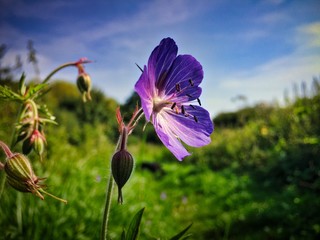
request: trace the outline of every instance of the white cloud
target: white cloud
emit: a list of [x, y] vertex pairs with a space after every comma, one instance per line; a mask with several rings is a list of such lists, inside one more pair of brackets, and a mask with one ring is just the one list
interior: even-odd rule
[[267, 37], [271, 33], [265, 29], [252, 29], [244, 32], [240, 33], [236, 36], [235, 37], [240, 40], [242, 40], [246, 42], [250, 42], [255, 41], [259, 39]]
[[[303, 81], [310, 83], [313, 77], [319, 75], [320, 71], [320, 51], [317, 45], [311, 44], [319, 37], [318, 32], [318, 23], [298, 27], [296, 33], [298, 39], [307, 41], [301, 46], [301, 40], [300, 43], [291, 54], [284, 55], [276, 58], [257, 66], [252, 69], [244, 69], [243, 71], [235, 72], [221, 78], [220, 84], [215, 89], [216, 96], [223, 98], [225, 100], [224, 104], [220, 99], [209, 100], [209, 104], [213, 106], [215, 103], [215, 113], [227, 110], [234, 110], [237, 106], [230, 101], [230, 99], [238, 94], [242, 94], [248, 97], [249, 103], [253, 103], [261, 101], [269, 101], [278, 100], [281, 102], [283, 99], [283, 94], [286, 89], [291, 90], [293, 83], [300, 83]], [[301, 31], [302, 29], [312, 33], [310, 37], [301, 36], [306, 31]], [[308, 44], [308, 48], [304, 47]]]
[[263, 24], [269, 25], [273, 25], [281, 23], [284, 23], [289, 21], [293, 19], [292, 18], [287, 12], [281, 11], [272, 11], [274, 12], [269, 12], [261, 16], [254, 20], [257, 22]]
[[133, 33], [139, 31], [145, 35], [147, 30], [148, 33], [152, 27], [155, 31], [158, 26], [172, 25], [180, 23], [188, 19], [198, 12], [201, 6], [194, 4], [190, 1], [181, 0], [173, 1], [166, 0], [166, 1], [157, 0], [155, 1], [149, 1], [142, 5], [141, 5], [139, 10], [133, 14], [129, 14], [126, 18], [114, 19], [98, 26], [90, 29], [83, 29], [79, 33], [82, 39], [88, 39], [88, 41], [98, 40], [124, 33]]
[[305, 43], [303, 46], [309, 48], [319, 48], [320, 46], [320, 22], [313, 22], [315, 23], [311, 23], [298, 28], [298, 30], [300, 33], [298, 37], [298, 41]]
[[[260, 51], [249, 47], [254, 40], [254, 46], [258, 46], [260, 40], [281, 33], [274, 30], [279, 23], [287, 23], [292, 20], [288, 12], [280, 11], [257, 15], [249, 20], [244, 15], [244, 21], [250, 23], [238, 32], [225, 30], [215, 32], [211, 29], [190, 29], [185, 25], [195, 19], [196, 25], [202, 26], [197, 17], [202, 14], [216, 14], [212, 11], [215, 5], [210, 0], [197, 3], [190, 0], [157, 0], [151, 1], [138, 2], [137, 10], [130, 12], [125, 16], [114, 15], [104, 19], [95, 20], [85, 17], [74, 22], [67, 22], [63, 25], [55, 25], [54, 29], [50, 28], [50, 34], [55, 33], [55, 35], [25, 34], [7, 24], [0, 25], [0, 40], [20, 47], [15, 49], [12, 56], [25, 48], [27, 39], [33, 39], [38, 53], [41, 74], [46, 74], [64, 61], [73, 61], [85, 56], [97, 61], [87, 67], [87, 71], [91, 75], [94, 86], [100, 88], [109, 96], [113, 97], [122, 102], [131, 94], [135, 82], [141, 74], [134, 64], [145, 65], [151, 51], [161, 39], [162, 34], [174, 34], [179, 46], [179, 53], [190, 53], [199, 58], [205, 68], [205, 79], [202, 85], [203, 89], [203, 104], [210, 112], [215, 114], [223, 110], [235, 109], [238, 105], [229, 100], [239, 94], [247, 95], [249, 101], [271, 100], [275, 98], [281, 98], [284, 90], [291, 87], [292, 82], [298, 82], [302, 80], [311, 80], [312, 76], [319, 74], [320, 66], [319, 51], [315, 49], [319, 41], [318, 24], [301, 26], [297, 31], [295, 36], [284, 36], [286, 43], [295, 44], [295, 49], [291, 54], [283, 55], [250, 69], [234, 72], [226, 59], [219, 67], [219, 61], [222, 56], [213, 56], [216, 48], [223, 48], [228, 52], [230, 42], [235, 40], [236, 44], [246, 44], [245, 48], [254, 51]], [[56, 3], [39, 2], [35, 9], [30, 6], [16, 10], [18, 15], [30, 16], [48, 3], [50, 8], [58, 10], [68, 6], [60, 1]], [[66, 69], [54, 77], [74, 81], [76, 75], [76, 70]], [[213, 62], [218, 67], [217, 71], [221, 76], [214, 75]], [[270, 0], [271, 4], [280, 5], [282, 1]], [[39, 17], [45, 19], [46, 12], [42, 11]], [[51, 20], [56, 17], [47, 15]], [[208, 39], [213, 33], [215, 38]], [[203, 43], [198, 44], [199, 38]]]

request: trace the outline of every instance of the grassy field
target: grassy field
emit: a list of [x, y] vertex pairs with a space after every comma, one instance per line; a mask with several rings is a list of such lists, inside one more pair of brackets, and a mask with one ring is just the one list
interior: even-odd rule
[[[216, 119], [216, 129], [212, 136], [212, 144], [200, 149], [189, 149], [194, 154], [180, 163], [162, 145], [145, 141], [149, 137], [136, 134], [129, 139], [128, 148], [135, 159], [135, 171], [123, 189], [124, 205], [116, 204], [117, 191], [115, 187], [110, 220], [110, 239], [120, 239], [122, 230], [127, 227], [131, 219], [136, 212], [145, 207], [141, 228], [140, 239], [168, 239], [192, 223], [190, 239], [317, 239], [320, 235], [320, 203], [319, 199], [320, 185], [320, 123], [319, 88], [317, 93], [305, 98], [297, 98], [284, 108], [260, 105], [236, 112], [232, 121], [222, 115]], [[48, 150], [42, 163], [34, 153], [29, 156], [38, 176], [47, 178], [48, 191], [69, 201], [66, 205], [48, 197], [43, 201], [33, 195], [20, 193], [6, 185], [0, 199], [0, 239], [98, 239], [100, 231], [107, 179], [110, 173], [109, 165], [115, 144], [115, 137], [111, 131], [115, 132], [114, 111], [104, 115], [98, 109], [111, 109], [115, 104], [111, 101], [103, 100], [103, 106], [83, 107], [75, 107], [73, 101], [78, 101], [77, 95], [68, 95], [58, 101], [53, 93], [47, 98], [57, 117], [58, 126], [48, 126], [47, 131]], [[0, 121], [0, 139], [9, 143], [16, 105], [0, 102], [0, 111], [8, 113]], [[155, 173], [141, 167], [144, 162], [160, 164], [161, 170]], [[152, 131], [152, 126], [147, 126], [146, 134]], [[4, 173], [0, 171], [0, 178], [3, 179]], [[85, 121], [82, 114], [88, 114]]]

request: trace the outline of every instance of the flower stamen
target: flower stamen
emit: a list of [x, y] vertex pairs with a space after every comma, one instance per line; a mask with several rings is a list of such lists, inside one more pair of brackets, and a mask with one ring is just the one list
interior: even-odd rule
[[179, 83], [175, 85], [177, 92], [180, 92], [181, 91], [180, 84]]
[[184, 116], [185, 114], [185, 109], [183, 105], [181, 107], [181, 111]]

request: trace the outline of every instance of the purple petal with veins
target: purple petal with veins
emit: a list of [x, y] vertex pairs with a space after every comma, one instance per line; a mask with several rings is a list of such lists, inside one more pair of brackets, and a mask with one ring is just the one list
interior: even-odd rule
[[200, 147], [209, 144], [211, 140], [210, 136], [213, 131], [213, 124], [208, 111], [199, 106], [193, 105], [200, 103], [199, 97], [200, 97], [202, 90], [199, 86], [203, 78], [203, 72], [201, 64], [191, 55], [177, 55], [177, 47], [174, 41], [170, 38], [165, 38], [160, 43], [153, 51], [148, 61], [148, 67], [144, 66], [144, 70], [135, 86], [135, 91], [140, 95], [143, 110], [147, 121], [151, 120], [155, 128], [156, 133], [165, 146], [171, 151], [179, 161], [190, 154], [181, 142], [181, 141], [193, 147]]

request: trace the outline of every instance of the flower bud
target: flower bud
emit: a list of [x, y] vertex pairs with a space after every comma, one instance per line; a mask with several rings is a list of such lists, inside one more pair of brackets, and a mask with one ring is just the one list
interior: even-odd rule
[[91, 100], [90, 89], [91, 91], [91, 79], [89, 75], [87, 73], [83, 72], [79, 74], [77, 80], [77, 86], [79, 90], [82, 94], [83, 100], [85, 103], [87, 100]]
[[7, 181], [9, 185], [19, 191], [24, 192], [30, 192], [34, 194], [44, 200], [44, 198], [39, 191], [43, 185], [39, 184], [39, 179], [34, 173], [30, 163], [27, 157], [20, 153], [16, 153], [9, 157], [6, 162], [4, 168], [7, 175]]
[[42, 137], [38, 137], [34, 140], [34, 144], [33, 146], [36, 153], [41, 156], [43, 154], [44, 150], [44, 143], [45, 145], [44, 139], [40, 138]]
[[113, 155], [111, 165], [113, 177], [118, 186], [118, 202], [121, 203], [123, 202], [122, 192], [121, 190], [130, 177], [131, 174], [133, 170], [134, 161], [132, 156], [127, 150], [123, 149], [122, 149], [118, 151]]
[[41, 132], [36, 129], [36, 130], [33, 131], [30, 137], [24, 140], [23, 145], [23, 153], [25, 154], [29, 154], [32, 149], [33, 148], [36, 153], [41, 157], [44, 151], [45, 147], [46, 140], [44, 136]]
[[44, 178], [38, 178], [34, 173], [31, 165], [28, 159], [25, 155], [18, 153], [14, 153], [8, 157], [4, 166], [4, 169], [7, 175], [7, 181], [10, 186], [17, 190], [21, 192], [29, 192], [35, 195], [43, 200], [44, 198], [41, 193], [43, 193], [65, 203], [68, 201], [59, 198], [47, 192], [43, 189], [45, 185], [41, 183]]
[[43, 134], [41, 134], [38, 130], [34, 130], [34, 131], [31, 137], [31, 142], [33, 146], [34, 151], [41, 157], [44, 151], [46, 140]]

